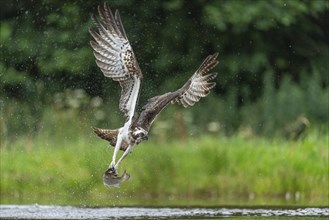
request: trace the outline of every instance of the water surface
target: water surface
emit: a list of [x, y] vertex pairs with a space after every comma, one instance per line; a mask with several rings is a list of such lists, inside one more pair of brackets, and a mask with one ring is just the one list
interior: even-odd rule
[[236, 218], [241, 217], [258, 217], [262, 218], [283, 217], [310, 217], [311, 220], [314, 217], [329, 217], [329, 208], [249, 208], [153, 208], [131, 207], [103, 207], [95, 208], [85, 207], [63, 206], [31, 205], [0, 205], [0, 218], [3, 219], [114, 219], [182, 219], [193, 218], [204, 219], [226, 217], [232, 217]]

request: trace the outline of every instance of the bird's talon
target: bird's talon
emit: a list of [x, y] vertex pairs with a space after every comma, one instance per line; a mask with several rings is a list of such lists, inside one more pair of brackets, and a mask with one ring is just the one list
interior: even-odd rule
[[112, 175], [117, 176], [118, 175], [118, 171], [115, 166], [111, 164], [106, 172]]

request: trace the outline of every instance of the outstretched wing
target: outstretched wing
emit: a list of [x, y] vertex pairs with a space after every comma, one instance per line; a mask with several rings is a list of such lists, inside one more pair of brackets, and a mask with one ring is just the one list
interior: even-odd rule
[[92, 19], [98, 30], [98, 33], [90, 29], [89, 31], [95, 41], [89, 42], [94, 50], [94, 54], [96, 59], [96, 63], [106, 77], [110, 77], [114, 80], [119, 82], [122, 88], [119, 107], [121, 111], [125, 114], [127, 121], [132, 119], [134, 114], [137, 101], [139, 94], [142, 77], [142, 74], [135, 56], [127, 37], [118, 12], [116, 9], [114, 17], [106, 2], [103, 7], [99, 6], [98, 9], [101, 20], [100, 22], [93, 14]]
[[212, 73], [205, 75], [208, 71], [217, 65], [218, 63], [217, 59], [218, 53], [216, 53], [207, 57], [198, 69], [186, 83], [178, 90], [174, 92], [170, 92], [159, 96], [154, 97], [148, 100], [148, 102], [143, 108], [143, 110], [135, 124], [135, 125], [143, 128], [148, 131], [153, 122], [158, 114], [170, 103], [177, 103], [181, 104], [185, 107], [192, 106], [202, 98], [208, 95], [210, 91], [216, 84], [215, 82], [209, 82], [217, 76], [217, 73]]
[[210, 91], [216, 84], [215, 82], [209, 82], [217, 76], [217, 73], [212, 73], [205, 75], [204, 74], [206, 73], [218, 64], [217, 58], [218, 54], [219, 53], [214, 53], [216, 54], [210, 55], [208, 56], [201, 65], [198, 69], [184, 86], [188, 87], [188, 89], [183, 92], [184, 93], [177, 97], [173, 100], [173, 103], [177, 103], [181, 104], [185, 107], [192, 106], [202, 98], [208, 95]]

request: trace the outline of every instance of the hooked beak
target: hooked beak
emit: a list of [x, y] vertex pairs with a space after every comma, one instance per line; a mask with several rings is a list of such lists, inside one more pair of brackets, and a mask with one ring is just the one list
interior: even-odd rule
[[143, 138], [144, 140], [148, 140], [148, 136], [146, 134]]

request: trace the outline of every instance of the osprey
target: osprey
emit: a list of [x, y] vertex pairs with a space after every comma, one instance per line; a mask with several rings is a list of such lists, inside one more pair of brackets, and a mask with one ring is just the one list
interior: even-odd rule
[[[122, 89], [119, 104], [119, 109], [123, 112], [126, 119], [124, 125], [120, 128], [111, 130], [105, 129], [93, 128], [94, 132], [101, 138], [109, 141], [111, 146], [115, 147], [111, 163], [103, 177], [105, 185], [118, 187], [121, 179], [118, 176], [118, 168], [123, 159], [132, 151], [135, 146], [143, 141], [148, 139], [148, 134], [152, 124], [157, 116], [167, 105], [177, 103], [185, 107], [192, 106], [203, 97], [207, 96], [212, 88], [215, 86], [215, 82], [209, 82], [216, 77], [216, 73], [205, 74], [218, 64], [217, 58], [218, 53], [208, 56], [192, 76], [181, 88], [176, 91], [167, 93], [151, 98], [143, 108], [138, 118], [134, 118], [135, 111], [143, 76], [132, 48], [129, 42], [122, 24], [118, 10], [113, 14], [105, 2], [103, 7], [99, 6], [98, 10], [101, 20], [101, 22], [92, 14], [92, 20], [99, 32], [88, 29], [94, 40], [90, 42], [92, 48], [93, 48], [97, 66], [100, 68], [105, 77], [109, 77], [116, 81], [118, 81]], [[116, 161], [119, 150], [124, 151], [123, 155]], [[122, 181], [129, 179], [129, 175], [125, 173], [122, 177]]]

